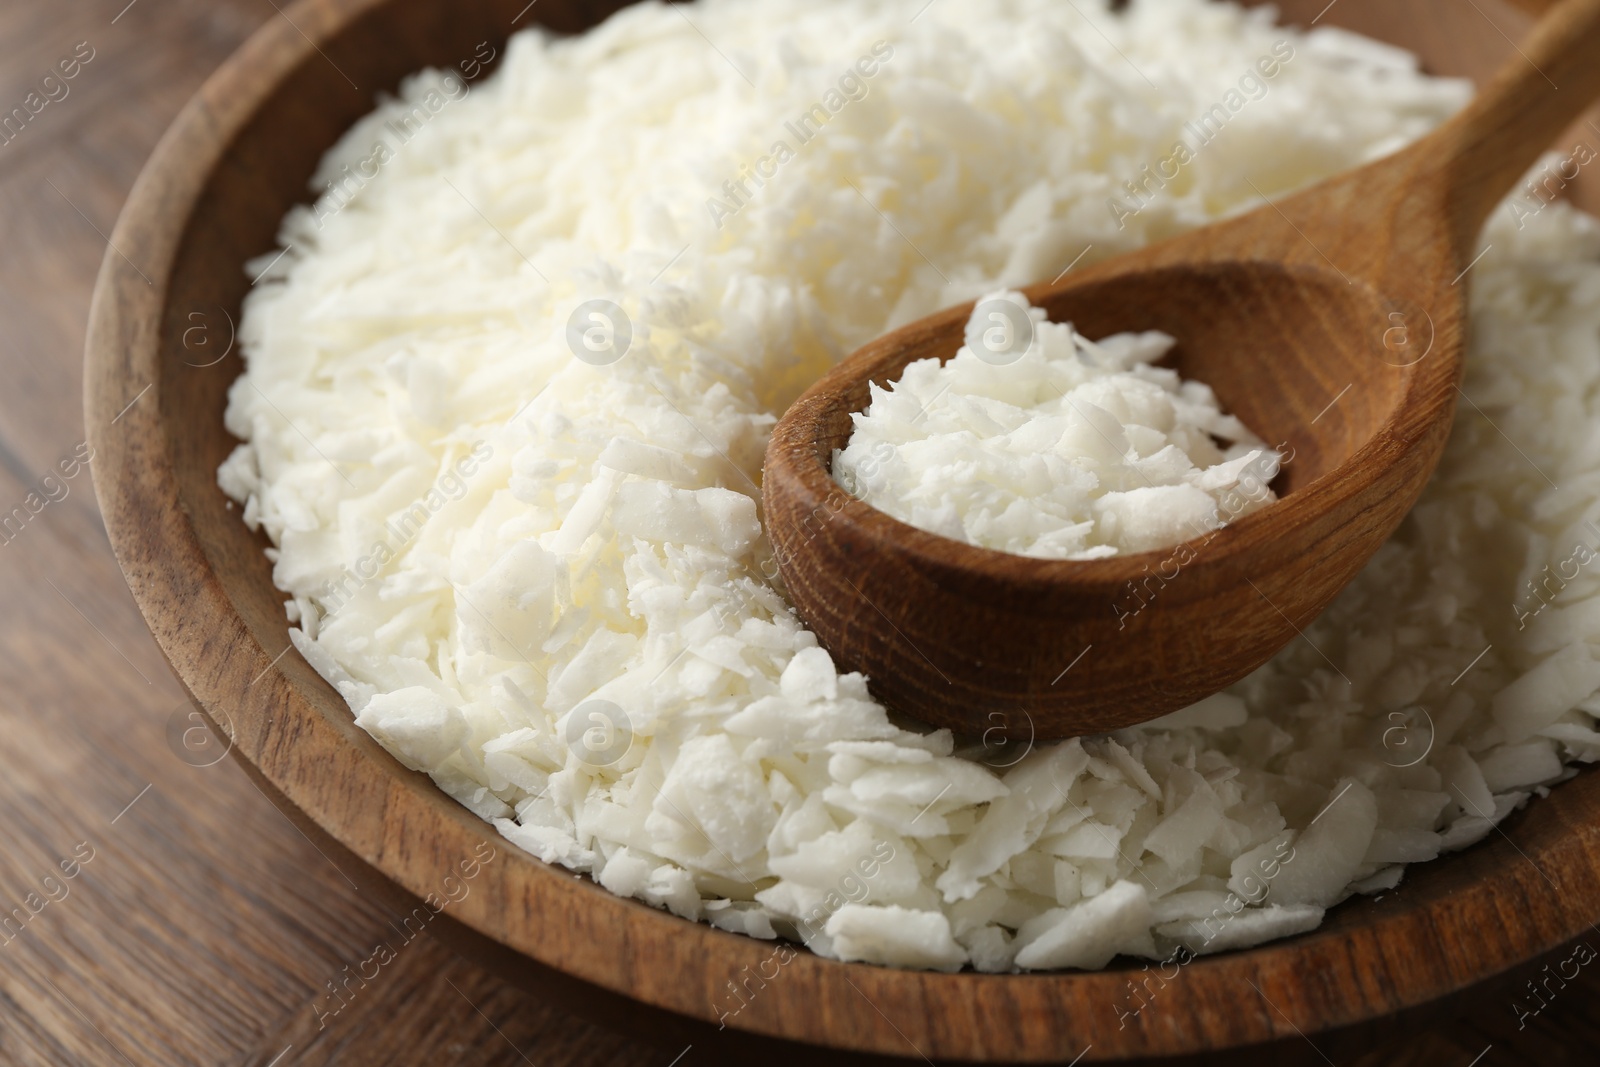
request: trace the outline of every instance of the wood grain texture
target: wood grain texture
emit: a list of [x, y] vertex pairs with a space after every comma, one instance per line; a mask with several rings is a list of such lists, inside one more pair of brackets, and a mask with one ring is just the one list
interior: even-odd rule
[[[408, 909], [363, 887], [359, 861], [318, 835], [314, 845], [267, 800], [233, 759], [197, 767], [215, 756], [198, 737], [183, 738], [189, 706], [124, 588], [82, 475], [0, 552], [0, 712], [0, 900], [13, 907], [81, 840], [97, 849], [63, 901], [47, 905], [19, 936], [0, 946], [0, 1063], [29, 1065], [318, 1064], [671, 1064], [689, 1042], [665, 1049], [632, 1040], [642, 1021], [588, 1024], [584, 989], [527, 991], [452, 953], [447, 911], [320, 1030], [327, 982], [365, 961]], [[0, 98], [17, 103], [41, 74], [83, 39], [99, 49], [63, 104], [50, 104], [22, 141], [0, 150], [0, 507], [18, 505], [82, 440], [79, 363], [90, 290], [113, 221], [143, 161], [184, 100], [253, 27], [282, 17], [261, 0], [141, 0], [112, 25], [126, 1], [66, 6], [42, 0], [13, 0], [0, 9]], [[1523, 984], [1512, 975], [1437, 1005], [1437, 1018], [1360, 1032], [1345, 1051], [1317, 1036], [1338, 1066], [1467, 1064], [1492, 1044], [1480, 1064], [1589, 1064], [1600, 1011], [1600, 981], [1589, 967], [1519, 1032], [1511, 1006]], [[1495, 48], [1442, 0], [1430, 16], [1452, 40], [1444, 58]], [[1388, 7], [1342, 1], [1324, 18], [1382, 30]], [[1291, 1032], [1283, 1046], [1229, 1062], [1324, 1061]], [[1217, 1001], [1226, 1011], [1265, 1011], [1243, 982]], [[722, 1058], [712, 1030], [678, 1061], [686, 1067]], [[1536, 910], [1561, 906], [1551, 888], [1532, 876], [1523, 890]], [[1506, 9], [1478, 0], [1501, 27], [1517, 32]], [[1487, 863], [1524, 864], [1503, 842]], [[1507, 827], [1526, 850], [1526, 814]], [[209, 330], [227, 331], [210, 308]]]
[[[864, 672], [881, 700], [909, 715], [972, 737], [1000, 732], [1025, 740], [1094, 734], [1157, 718], [1216, 692], [1259, 668], [1329, 604], [1397, 528], [1431, 476], [1449, 436], [1464, 360], [1467, 285], [1461, 284], [1487, 214], [1600, 92], [1600, 0], [1566, 0], [1552, 9], [1463, 112], [1404, 151], [1290, 196], [1269, 198], [1248, 214], [1024, 288], [1031, 303], [1092, 338], [1155, 328], [1178, 340], [1166, 361], [1184, 377], [1211, 385], [1221, 404], [1285, 456], [1275, 503], [1176, 546], [1083, 562], [1031, 559], [920, 531], [851, 495], [833, 479], [832, 456], [846, 445], [872, 385], [889, 385], [915, 360], [952, 358], [961, 347], [973, 303], [939, 313], [873, 341], [816, 382], [781, 418], [768, 445], [763, 484], [764, 517], [780, 573], [797, 609], [842, 669]], [[1219, 500], [1224, 521], [1265, 492], [1260, 479]]]
[[[275, 1067], [340, 1062], [522, 1064], [668, 1064], [673, 1056], [597, 1030], [457, 957], [431, 934], [412, 942], [358, 1000], [320, 1032], [313, 1010], [328, 981], [368, 956], [402, 911], [349, 883], [229, 759], [212, 765], [201, 735], [169, 743], [169, 726], [192, 729], [192, 703], [166, 670], [111, 555], [86, 471], [48, 486], [43, 479], [83, 443], [80, 355], [93, 281], [122, 201], [159, 136], [202, 80], [260, 24], [280, 17], [262, 0], [141, 0], [113, 25], [128, 0], [67, 5], [41, 0], [14, 0], [0, 7], [0, 98], [9, 111], [80, 41], [96, 50], [62, 101], [50, 103], [0, 155], [0, 512], [55, 495], [21, 531], [0, 536], [0, 916], [51, 896], [42, 880], [53, 874], [66, 893], [0, 936], [0, 1062], [10, 1067], [173, 1067], [269, 1063], [286, 1049], [278, 1035], [308, 1033]], [[83, 842], [95, 851], [76, 878], [63, 880], [57, 864]]]

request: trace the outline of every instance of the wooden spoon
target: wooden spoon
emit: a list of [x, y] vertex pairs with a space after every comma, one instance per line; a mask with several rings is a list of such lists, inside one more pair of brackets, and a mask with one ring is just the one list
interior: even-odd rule
[[1155, 328], [1175, 336], [1178, 372], [1212, 386], [1223, 405], [1289, 457], [1275, 486], [1282, 500], [1181, 547], [1084, 562], [1044, 561], [977, 547], [909, 527], [850, 495], [831, 479], [831, 456], [851, 435], [851, 416], [868, 402], [868, 383], [888, 384], [913, 360], [954, 356], [973, 305], [958, 306], [897, 330], [856, 352], [808, 390], [779, 421], [766, 452], [763, 499], [778, 568], [796, 607], [841, 668], [862, 671], [887, 705], [933, 724], [988, 737], [1057, 737], [1104, 731], [1158, 717], [1214, 693], [1260, 666], [1324, 609], [1398, 526], [1431, 475], [1447, 440], [1462, 376], [1467, 287], [1482, 223], [1515, 181], [1600, 92], [1600, 0], [1563, 0], [1543, 17], [1524, 44], [1463, 112], [1408, 149], [1239, 217], [1023, 290], [1031, 302], [1090, 337]]

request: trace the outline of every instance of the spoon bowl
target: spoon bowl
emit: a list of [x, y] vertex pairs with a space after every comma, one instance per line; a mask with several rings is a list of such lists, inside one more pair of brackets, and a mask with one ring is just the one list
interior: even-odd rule
[[958, 306], [894, 331], [857, 352], [816, 383], [780, 419], [768, 446], [763, 485], [765, 520], [780, 574], [798, 611], [842, 668], [865, 672], [876, 695], [898, 710], [962, 734], [1032, 739], [1100, 732], [1152, 719], [1194, 703], [1250, 673], [1303, 631], [1397, 528], [1431, 476], [1449, 435], [1463, 367], [1467, 286], [1479, 230], [1488, 213], [1539, 153], [1600, 91], [1600, 0], [1565, 0], [1547, 13], [1515, 57], [1464, 111], [1419, 143], [1377, 162], [1223, 222], [1023, 290], [1030, 302], [1092, 339], [1127, 330], [1159, 329], [1178, 339], [1171, 357], [1181, 376], [1210, 384], [1222, 405], [1285, 455], [1276, 502], [1200, 538], [1166, 549], [1088, 561], [1040, 560], [974, 546], [913, 528], [855, 498], [833, 480], [831, 462], [869, 398], [869, 382], [887, 386], [914, 360], [955, 356], [973, 305]]

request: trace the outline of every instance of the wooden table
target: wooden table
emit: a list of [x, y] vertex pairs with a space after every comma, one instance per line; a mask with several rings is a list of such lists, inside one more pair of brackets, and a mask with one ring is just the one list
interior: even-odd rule
[[[0, 12], [0, 109], [8, 113], [73, 49], [92, 57], [0, 152], [0, 515], [19, 505], [38, 512], [0, 541], [0, 837], [0, 913], [20, 909], [0, 934], [0, 1064], [231, 1064], [278, 1067], [319, 1064], [671, 1064], [673, 1054], [591, 1025], [461, 959], [428, 936], [412, 941], [334, 1016], [327, 989], [394, 935], [389, 914], [271, 804], [231, 759], [212, 760], [183, 694], [148, 635], [108, 548], [87, 474], [45, 480], [83, 441], [80, 398], [83, 327], [93, 281], [113, 221], [148, 152], [188, 95], [261, 21], [282, 17], [274, 0], [8, 0]], [[1600, 967], [1587, 967], [1520, 1030], [1513, 1003], [1527, 974], [1476, 992], [1434, 1029], [1408, 1032], [1345, 1064], [1578, 1064], [1600, 1038]], [[714, 1060], [715, 1048], [695, 1047], [682, 1054], [682, 1067]]]

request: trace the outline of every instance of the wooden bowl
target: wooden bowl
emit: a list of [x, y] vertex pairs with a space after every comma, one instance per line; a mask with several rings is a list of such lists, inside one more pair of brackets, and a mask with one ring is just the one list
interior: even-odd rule
[[[484, 842], [497, 850], [449, 912], [480, 949], [532, 974], [554, 969], [610, 994], [716, 1026], [730, 981], [777, 972], [695, 1057], [724, 1048], [735, 1031], [894, 1057], [1027, 1062], [1124, 1059], [1230, 1049], [1364, 1023], [1463, 989], [1566, 942], [1600, 913], [1600, 777], [1587, 771], [1508, 821], [1505, 832], [1459, 856], [1413, 868], [1400, 891], [1338, 907], [1318, 931], [1256, 949], [1191, 962], [1151, 1008], [1118, 1024], [1134, 962], [1100, 972], [1002, 976], [905, 972], [796, 954], [777, 968], [772, 945], [693, 924], [625, 899], [522, 853], [355, 727], [344, 701], [288, 646], [282, 594], [273, 588], [263, 540], [249, 532], [216, 486], [216, 468], [234, 445], [222, 424], [226, 389], [241, 369], [232, 333], [248, 283], [241, 264], [273, 247], [278, 220], [305, 192], [317, 158], [401, 76], [426, 65], [455, 66], [485, 40], [499, 48], [527, 0], [304, 0], [267, 25], [206, 83], [164, 137], [128, 199], [98, 278], [87, 342], [86, 413], [97, 490], [114, 550], [147, 621], [178, 676], [251, 774], [339, 857], [355, 857], [416, 898], [434, 894]], [[1481, 0], [1488, 18], [1446, 0], [1417, 0], [1398, 10], [1381, 0], [1343, 0], [1322, 18], [1417, 48], [1439, 73], [1486, 72], [1510, 47], [1495, 25], [1515, 36], [1527, 20], [1494, 0]], [[613, 3], [543, 0], [520, 17], [574, 33], [604, 17]], [[1287, 4], [1290, 14], [1309, 22], [1325, 0]]]

